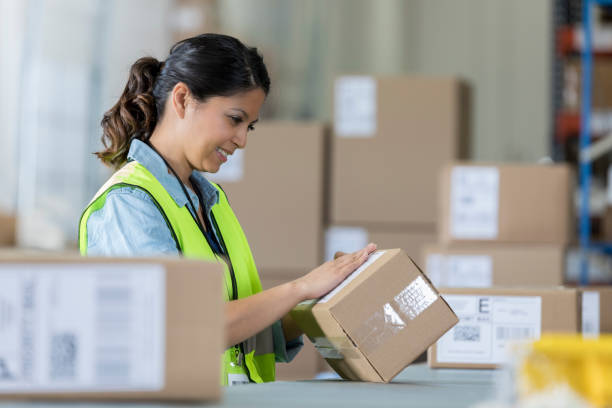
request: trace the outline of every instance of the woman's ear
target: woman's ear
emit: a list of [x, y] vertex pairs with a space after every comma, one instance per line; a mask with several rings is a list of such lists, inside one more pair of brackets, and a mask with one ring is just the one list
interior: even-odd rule
[[185, 114], [190, 97], [190, 92], [188, 87], [182, 82], [178, 82], [174, 87], [172, 91], [171, 97], [172, 105], [173, 109], [178, 117], [182, 119], [185, 117]]

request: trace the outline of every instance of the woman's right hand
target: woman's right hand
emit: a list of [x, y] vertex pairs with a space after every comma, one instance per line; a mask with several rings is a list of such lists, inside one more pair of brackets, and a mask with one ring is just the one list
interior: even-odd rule
[[364, 248], [353, 253], [345, 254], [323, 264], [302, 277], [296, 280], [297, 285], [300, 293], [300, 301], [311, 299], [316, 299], [323, 296], [332, 290], [338, 285], [350, 274], [363, 264], [368, 258], [370, 254], [376, 250], [376, 244], [370, 243]]

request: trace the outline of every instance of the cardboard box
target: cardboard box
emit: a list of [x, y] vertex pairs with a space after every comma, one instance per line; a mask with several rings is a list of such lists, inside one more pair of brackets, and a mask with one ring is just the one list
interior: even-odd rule
[[430, 345], [457, 322], [456, 316], [412, 260], [400, 249], [377, 251], [359, 268], [334, 290], [320, 299], [301, 303], [290, 312], [293, 318], [333, 369], [345, 379], [379, 382], [388, 382], [416, 358]]
[[599, 334], [612, 333], [612, 286], [592, 286], [588, 287], [578, 287], [581, 294], [581, 303], [582, 333], [586, 336], [598, 336]]
[[211, 180], [219, 182], [227, 194], [231, 205], [244, 230], [252, 250], [258, 269], [312, 269], [319, 265], [323, 251], [323, 206], [326, 127], [318, 123], [284, 122], [269, 122], [257, 124], [255, 132], [249, 136], [247, 149], [237, 150], [222, 167], [220, 173], [207, 175]]
[[223, 273], [220, 265], [198, 261], [175, 259], [123, 259], [40, 256], [19, 257], [5, 254], [0, 266], [0, 304], [5, 312], [0, 330], [0, 399], [92, 400], [218, 400], [221, 395], [220, 383], [221, 357], [224, 347], [223, 296]]
[[437, 176], [443, 165], [450, 161], [466, 156], [468, 125], [468, 94], [466, 85], [456, 78], [432, 78], [416, 76], [384, 77], [347, 76], [336, 79], [334, 101], [334, 136], [332, 140], [332, 177], [330, 222], [334, 224], [416, 227], [436, 228]]
[[486, 244], [448, 247], [440, 244], [433, 244], [425, 246], [423, 253], [425, 272], [429, 278], [436, 287], [479, 287], [502, 286], [557, 286], [564, 284], [565, 272], [565, 246], [559, 245]]
[[[324, 370], [324, 360], [304, 335], [304, 345], [294, 360], [288, 363], [276, 363], [276, 381], [290, 381], [314, 379], [319, 372]], [[262, 286], [265, 290], [288, 282], [308, 272], [308, 271], [282, 273], [277, 271], [260, 271], [260, 275]]]
[[[604, 58], [593, 60], [592, 81], [592, 108], [598, 110], [608, 110], [612, 109], [612, 62]], [[564, 68], [563, 105], [567, 110], [580, 111], [582, 95], [582, 77], [581, 62], [579, 57], [572, 59], [567, 59]]]
[[441, 176], [439, 240], [443, 243], [472, 242], [543, 243], [566, 245], [573, 240], [575, 231], [573, 212], [573, 175], [570, 167], [566, 165], [477, 164], [472, 163], [458, 163], [444, 167]]
[[384, 229], [372, 227], [368, 228], [356, 226], [340, 226], [336, 225], [327, 228], [325, 236], [325, 261], [333, 259], [334, 254], [338, 251], [349, 253], [362, 249], [370, 242], [376, 243], [379, 248], [401, 248], [420, 265], [423, 265], [422, 258], [422, 249], [424, 245], [436, 240], [437, 234], [435, 228], [414, 228], [410, 229], [398, 228], [393, 229], [389, 228]]
[[4, 213], [0, 213], [0, 247], [13, 247], [16, 243], [16, 220], [15, 216]]
[[577, 333], [581, 325], [579, 310], [579, 293], [576, 289], [553, 288], [528, 289], [518, 288], [445, 288], [439, 290], [459, 318], [459, 323], [437, 341], [428, 351], [429, 366], [436, 368], [495, 368], [507, 362], [510, 342], [538, 339], [542, 333], [553, 332], [562, 332]]

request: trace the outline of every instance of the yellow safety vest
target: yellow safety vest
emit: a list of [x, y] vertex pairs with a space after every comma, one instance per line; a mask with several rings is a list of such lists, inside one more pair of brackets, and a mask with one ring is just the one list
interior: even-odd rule
[[[130, 161], [115, 173], [99, 190], [81, 216], [79, 228], [79, 246], [82, 255], [87, 255], [87, 222], [91, 214], [104, 206], [107, 195], [113, 189], [127, 186], [141, 189], [150, 195], [166, 221], [178, 248], [185, 257], [219, 262], [219, 258], [213, 251], [197, 225], [186, 205], [180, 208], [172, 197], [155, 177], [141, 164], [136, 161]], [[235, 292], [237, 299], [248, 297], [263, 290], [260, 281], [248, 242], [223, 190], [217, 185], [212, 183], [219, 192], [219, 201], [211, 208], [212, 218], [215, 223], [221, 244], [226, 248], [233, 271], [234, 280], [229, 266], [225, 262], [225, 299], [231, 301]], [[257, 383], [275, 381], [275, 361], [272, 328], [270, 327], [260, 333], [229, 349], [224, 352], [221, 383], [227, 385], [245, 378]]]

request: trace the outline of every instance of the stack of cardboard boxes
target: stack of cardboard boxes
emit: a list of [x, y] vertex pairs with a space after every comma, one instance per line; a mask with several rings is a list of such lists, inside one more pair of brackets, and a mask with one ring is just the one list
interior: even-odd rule
[[[604, 292], [589, 291], [586, 297], [580, 290], [562, 287], [565, 281], [565, 250], [574, 238], [574, 221], [571, 197], [573, 190], [573, 177], [570, 167], [563, 165], [527, 165], [455, 163], [445, 167], [441, 174], [440, 187], [440, 218], [438, 243], [424, 247], [425, 271], [461, 320], [429, 350], [429, 362], [432, 367], [495, 367], [506, 361], [509, 343], [538, 337], [545, 332], [578, 332], [585, 320], [590, 331], [598, 330], [600, 305], [608, 301]], [[586, 298], [587, 308], [582, 307]]]
[[369, 242], [376, 242], [380, 248], [402, 248], [418, 262], [422, 245], [435, 239], [436, 229], [437, 176], [444, 164], [464, 156], [467, 149], [468, 111], [469, 101], [467, 88], [460, 80], [453, 78], [432, 78], [413, 76], [388, 77], [344, 76], [336, 80], [334, 93], [334, 122], [332, 142], [331, 183], [329, 226], [326, 233], [326, 260], [331, 259], [336, 251], [350, 252], [361, 248]]

